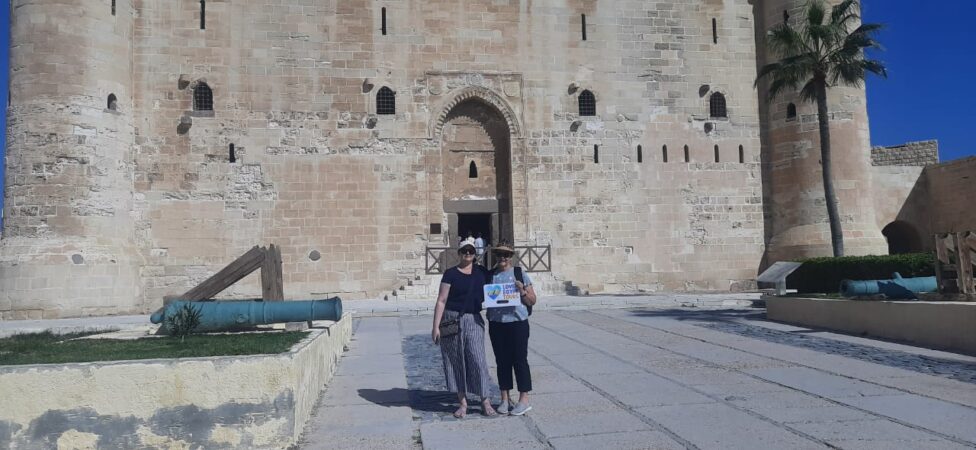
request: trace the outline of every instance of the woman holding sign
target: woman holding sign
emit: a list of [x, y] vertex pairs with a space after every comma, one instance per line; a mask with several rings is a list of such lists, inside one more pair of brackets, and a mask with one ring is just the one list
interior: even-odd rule
[[[528, 394], [532, 389], [531, 376], [527, 356], [529, 329], [528, 318], [537, 299], [531, 280], [526, 272], [512, 265], [513, 249], [506, 244], [500, 244], [492, 249], [497, 264], [491, 272], [492, 277], [491, 284], [499, 286], [501, 292], [514, 291], [519, 299], [513, 306], [492, 307], [487, 310], [489, 322], [489, 334], [497, 365], [497, 374], [501, 395], [501, 402], [497, 410], [501, 414], [521, 415], [530, 410]], [[513, 388], [513, 370], [518, 384], [519, 395], [518, 404], [511, 403], [509, 391]]]
[[440, 344], [447, 386], [448, 390], [457, 394], [460, 407], [453, 413], [456, 418], [464, 418], [467, 411], [466, 392], [478, 394], [482, 401], [482, 413], [486, 416], [497, 415], [489, 399], [490, 379], [484, 344], [484, 321], [481, 315], [485, 284], [491, 279], [488, 270], [474, 263], [476, 251], [475, 240], [469, 237], [459, 244], [460, 263], [446, 271], [442, 277], [434, 315], [432, 338], [435, 344]]

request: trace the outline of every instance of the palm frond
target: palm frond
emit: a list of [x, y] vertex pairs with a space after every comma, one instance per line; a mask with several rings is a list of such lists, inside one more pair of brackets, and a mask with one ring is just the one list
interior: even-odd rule
[[806, 101], [815, 102], [817, 97], [817, 85], [818, 81], [814, 78], [811, 78], [802, 88], [799, 93], [800, 98]]
[[842, 28], [847, 29], [850, 23], [860, 21], [859, 0], [845, 0], [831, 8], [831, 14], [830, 23]]
[[784, 23], [769, 30], [767, 37], [767, 47], [779, 57], [786, 57], [797, 54], [810, 51], [810, 49], [800, 33], [794, 28], [789, 25]]
[[824, 20], [827, 15], [827, 8], [822, 0], [812, 0], [807, 4], [806, 15], [806, 23], [808, 27], [824, 24]]

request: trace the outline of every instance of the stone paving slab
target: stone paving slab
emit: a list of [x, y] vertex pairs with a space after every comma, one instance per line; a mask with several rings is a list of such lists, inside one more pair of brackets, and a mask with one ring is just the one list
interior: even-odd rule
[[805, 392], [812, 393], [821, 396], [831, 398], [859, 397], [877, 395], [897, 395], [898, 391], [870, 383], [825, 373], [812, 369], [800, 367], [752, 369], [745, 372], [767, 380]]
[[664, 433], [656, 431], [631, 431], [627, 432], [593, 434], [582, 436], [562, 437], [550, 439], [550, 444], [557, 450], [586, 450], [601, 449], [634, 450], [642, 449], [671, 450], [686, 449], [684, 445], [675, 441]]
[[511, 449], [547, 449], [551, 447], [539, 441], [521, 418], [513, 417], [500, 417], [495, 419], [476, 421], [464, 421], [432, 422], [422, 424], [420, 430], [423, 441], [423, 449], [430, 450], [484, 449], [488, 450]]
[[689, 441], [702, 450], [711, 449], [824, 449], [824, 444], [806, 439], [783, 428], [722, 404], [704, 404], [640, 408], [638, 412], [656, 421]]
[[932, 435], [923, 431], [885, 420], [875, 419], [834, 422], [813, 422], [791, 424], [798, 430], [834, 445], [844, 448], [858, 447], [858, 444], [866, 444], [879, 445], [883, 443], [889, 445], [889, 449], [913, 449], [925, 444], [938, 446], [934, 448], [947, 448], [958, 444]]
[[913, 424], [963, 440], [976, 443], [976, 410], [934, 399], [922, 397], [917, 395], [904, 394], [900, 395], [853, 398], [842, 400], [847, 404], [907, 423]]

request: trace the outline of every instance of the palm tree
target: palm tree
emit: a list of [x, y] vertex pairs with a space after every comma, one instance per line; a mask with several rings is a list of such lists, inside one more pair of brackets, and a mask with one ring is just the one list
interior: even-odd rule
[[845, 0], [830, 8], [821, 0], [810, 0], [805, 7], [805, 18], [795, 28], [787, 21], [769, 30], [767, 37], [767, 48], [781, 59], [777, 62], [768, 64], [760, 69], [756, 82], [756, 87], [763, 78], [770, 78], [768, 92], [770, 101], [786, 89], [798, 90], [801, 99], [816, 102], [818, 110], [823, 183], [834, 256], [844, 256], [843, 235], [831, 172], [831, 149], [827, 92], [830, 87], [842, 84], [861, 88], [868, 72], [884, 77], [888, 75], [882, 62], [869, 59], [865, 56], [865, 49], [881, 49], [873, 35], [883, 27], [879, 24], [861, 24], [860, 0]]

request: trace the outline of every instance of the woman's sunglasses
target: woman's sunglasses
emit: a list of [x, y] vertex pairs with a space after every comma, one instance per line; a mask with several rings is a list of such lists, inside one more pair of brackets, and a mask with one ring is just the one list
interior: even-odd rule
[[464, 248], [459, 250], [459, 254], [464, 255], [473, 255], [477, 252], [473, 249], [468, 248]]
[[511, 252], [493, 252], [494, 256], [498, 258], [512, 258], [515, 254]]

